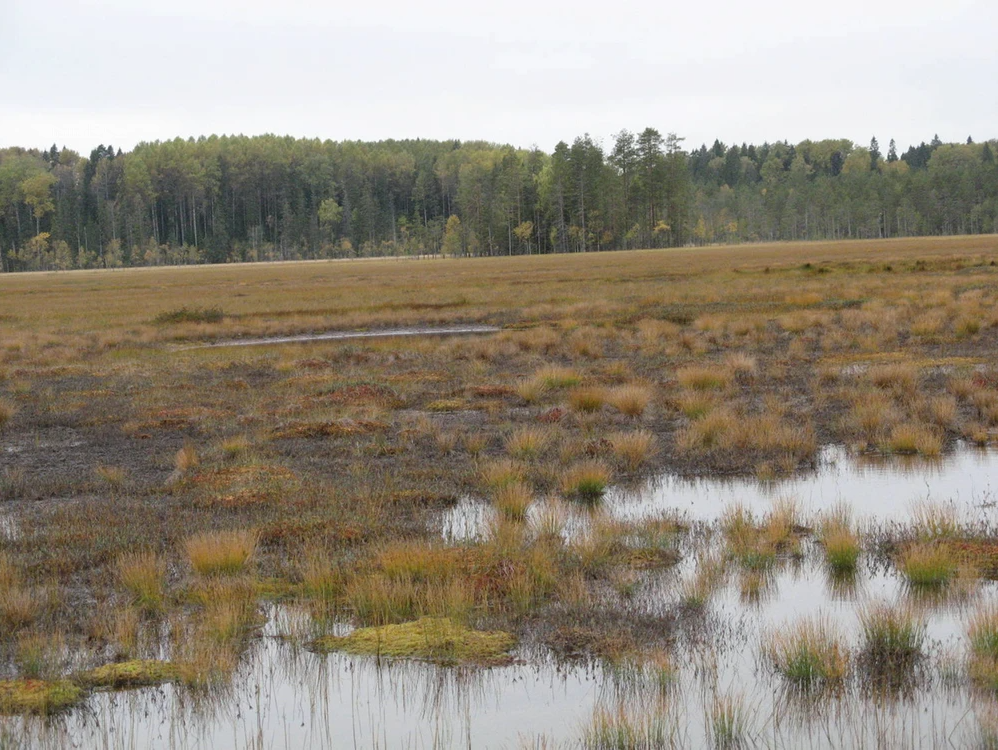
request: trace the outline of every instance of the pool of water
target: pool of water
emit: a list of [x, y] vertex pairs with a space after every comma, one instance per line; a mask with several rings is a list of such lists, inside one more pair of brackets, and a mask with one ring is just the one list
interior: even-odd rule
[[[520, 653], [516, 664], [492, 669], [464, 669], [335, 654], [320, 657], [278, 636], [299, 630], [304, 613], [275, 607], [262, 637], [245, 654], [236, 677], [223, 693], [203, 701], [170, 686], [120, 693], [96, 693], [83, 708], [51, 721], [8, 719], [0, 724], [9, 737], [24, 737], [39, 747], [174, 748], [535, 748], [578, 747], [595, 714], [661, 722], [670, 742], [681, 747], [708, 746], [717, 738], [713, 718], [720, 700], [735, 708], [747, 747], [971, 747], [979, 745], [982, 722], [997, 727], [995, 697], [972, 690], [964, 674], [967, 617], [980, 604], [998, 601], [998, 589], [992, 581], [969, 583], [947, 597], [915, 597], [896, 571], [864, 558], [853, 580], [830, 578], [817, 543], [805, 540], [800, 557], [781, 559], [763, 581], [747, 586], [744, 573], [730, 566], [704, 610], [681, 619], [674, 636], [674, 678], [665, 689], [642, 672], [587, 663], [558, 663], [540, 649]], [[830, 447], [814, 474], [775, 482], [741, 479], [687, 480], [669, 476], [655, 477], [638, 489], [614, 489], [604, 504], [613, 517], [632, 520], [679, 512], [691, 521], [710, 524], [734, 501], [764, 514], [775, 498], [792, 496], [813, 513], [844, 502], [869, 523], [902, 519], [918, 500], [951, 503], [968, 520], [988, 519], [993, 510], [998, 453], [966, 450], [932, 463], [858, 460]], [[764, 658], [763, 643], [802, 617], [822, 617], [837, 629], [852, 654], [861, 646], [860, 613], [873, 602], [907, 603], [917, 607], [926, 624], [926, 656], [910, 682], [873, 692], [861, 677], [849, 680], [839, 693], [804, 696], [788, 691]], [[645, 573], [624, 606], [636, 613], [676, 610], [683, 581], [696, 574], [697, 555], [709, 549], [710, 535], [694, 534], [682, 562], [672, 569]], [[483, 503], [468, 497], [442, 517], [441, 532], [451, 541], [470, 540], [486, 532], [492, 511]], [[587, 513], [568, 507], [566, 537], [585, 528]]]

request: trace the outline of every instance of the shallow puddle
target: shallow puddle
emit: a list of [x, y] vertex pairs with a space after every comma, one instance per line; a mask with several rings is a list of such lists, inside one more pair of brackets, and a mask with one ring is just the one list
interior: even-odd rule
[[432, 327], [428, 326], [359, 331], [335, 331], [322, 333], [223, 340], [177, 347], [177, 350], [228, 347], [276, 345], [295, 343], [303, 343], [375, 338], [483, 334], [500, 332], [501, 328], [485, 325], [453, 325], [455, 326]]
[[938, 459], [910, 457], [851, 457], [841, 446], [829, 446], [821, 451], [817, 469], [811, 473], [780, 480], [762, 481], [752, 478], [683, 478], [668, 474], [654, 478], [638, 489], [614, 490], [607, 495], [606, 504], [619, 517], [638, 518], [659, 514], [664, 509], [676, 509], [698, 520], [717, 520], [726, 507], [739, 502], [757, 514], [768, 512], [776, 498], [792, 498], [799, 502], [805, 514], [823, 512], [841, 503], [851, 507], [857, 519], [886, 522], [905, 519], [917, 501], [952, 504], [966, 517], [990, 518], [998, 506], [998, 451], [962, 448]]

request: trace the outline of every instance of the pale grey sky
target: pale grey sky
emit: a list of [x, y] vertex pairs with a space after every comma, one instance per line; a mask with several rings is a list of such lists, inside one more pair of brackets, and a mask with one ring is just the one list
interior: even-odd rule
[[0, 83], [0, 145], [43, 147], [56, 143], [86, 153], [100, 142], [128, 149], [140, 141], [223, 133], [273, 133], [333, 139], [438, 138], [481, 139], [547, 149], [587, 132], [610, 146], [613, 132], [650, 126], [684, 135], [689, 148], [719, 138], [726, 142], [848, 138], [865, 145], [876, 134], [884, 150], [892, 136], [902, 149], [938, 133], [944, 141], [998, 137], [998, 2], [987, 0], [849, 0], [821, 4], [784, 0], [708, 0], [702, 3], [505, 0], [480, 9], [458, 0], [383, 0], [379, 3], [240, 0], [0, 0]]

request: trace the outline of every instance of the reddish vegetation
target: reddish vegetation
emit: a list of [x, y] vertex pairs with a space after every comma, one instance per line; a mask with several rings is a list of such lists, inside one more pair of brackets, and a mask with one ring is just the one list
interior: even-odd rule
[[539, 415], [536, 420], [543, 423], [555, 423], [561, 421], [567, 411], [560, 407], [552, 407]]
[[961, 540], [948, 543], [958, 557], [965, 560], [976, 567], [984, 577], [998, 579], [998, 540]]

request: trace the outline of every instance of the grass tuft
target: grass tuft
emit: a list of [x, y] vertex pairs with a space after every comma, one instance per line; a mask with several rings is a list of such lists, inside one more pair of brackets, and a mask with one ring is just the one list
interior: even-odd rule
[[515, 482], [502, 486], [496, 490], [494, 501], [496, 507], [504, 518], [513, 521], [523, 521], [526, 517], [527, 510], [533, 498], [533, 493], [530, 487], [524, 483]]
[[184, 544], [188, 557], [195, 572], [201, 575], [235, 575], [244, 571], [254, 554], [260, 534], [254, 529], [236, 530], [203, 533], [188, 538]]
[[593, 413], [599, 411], [607, 401], [608, 393], [602, 389], [596, 388], [575, 388], [569, 394], [569, 403], [572, 409], [581, 413]]
[[676, 376], [679, 384], [685, 388], [698, 391], [723, 390], [730, 385], [732, 378], [731, 370], [715, 365], [713, 366], [690, 366], [676, 370]]
[[117, 563], [117, 574], [119, 582], [132, 596], [134, 604], [144, 611], [150, 613], [160, 612], [164, 604], [164, 595], [166, 567], [162, 559], [154, 552], [139, 552], [135, 553], [127, 553], [119, 557]]
[[929, 426], [916, 423], [905, 423], [895, 426], [892, 430], [885, 446], [889, 451], [900, 454], [917, 454], [930, 457], [939, 456], [942, 450], [943, 441], [939, 434]]
[[926, 635], [926, 624], [923, 618], [908, 606], [877, 603], [868, 606], [860, 612], [859, 617], [864, 643], [863, 652], [876, 668], [887, 670], [911, 664], [921, 655]]
[[514, 458], [524, 460], [532, 460], [540, 458], [551, 442], [550, 431], [540, 427], [525, 426], [517, 429], [506, 438], [506, 450]]
[[948, 546], [941, 544], [916, 543], [907, 547], [902, 553], [899, 560], [899, 566], [911, 586], [924, 589], [942, 587], [951, 582], [956, 575], [958, 567], [957, 562]]
[[642, 416], [651, 402], [653, 393], [650, 388], [644, 386], [631, 384], [621, 386], [611, 389], [607, 395], [607, 402], [624, 415], [634, 418]]
[[600, 500], [604, 494], [612, 478], [612, 473], [606, 465], [598, 461], [583, 461], [567, 469], [562, 476], [561, 481], [562, 491], [568, 496], [574, 497], [587, 502], [592, 502]]
[[655, 449], [655, 438], [653, 434], [645, 429], [631, 432], [620, 432], [609, 435], [608, 439], [612, 447], [614, 456], [623, 468], [628, 471], [635, 471], [645, 463], [653, 453]]
[[848, 651], [828, 621], [819, 618], [802, 620], [787, 629], [771, 634], [764, 648], [764, 653], [777, 671], [789, 682], [802, 687], [839, 682], [844, 679], [848, 665]]

